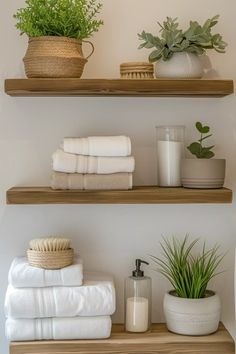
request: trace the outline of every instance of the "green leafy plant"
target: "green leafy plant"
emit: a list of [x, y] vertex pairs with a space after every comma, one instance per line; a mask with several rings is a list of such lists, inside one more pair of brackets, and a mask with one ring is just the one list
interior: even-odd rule
[[201, 56], [208, 49], [213, 49], [220, 53], [224, 53], [227, 43], [223, 41], [221, 34], [212, 34], [212, 28], [218, 23], [219, 15], [207, 20], [202, 26], [196, 21], [190, 21], [189, 28], [185, 31], [179, 28], [179, 24], [176, 18], [167, 17], [166, 21], [162, 24], [158, 22], [160, 29], [160, 36], [155, 36], [144, 31], [140, 34], [138, 34], [139, 39], [144, 42], [139, 47], [139, 49], [144, 48], [150, 49], [155, 47], [155, 49], [149, 56], [149, 61], [154, 62], [162, 59], [165, 61], [169, 60], [177, 52], [185, 52], [194, 53]]
[[207, 146], [203, 146], [203, 143], [204, 141], [212, 136], [212, 134], [209, 134], [210, 130], [210, 127], [208, 126], [203, 126], [201, 122], [197, 122], [196, 124], [196, 128], [200, 134], [200, 139], [196, 142], [191, 143], [187, 148], [190, 152], [198, 158], [203, 159], [209, 159], [215, 156], [214, 152], [212, 151], [211, 150], [215, 147], [213, 146], [215, 145], [206, 147]]
[[152, 259], [158, 267], [157, 271], [167, 278], [172, 285], [174, 289], [176, 296], [183, 298], [204, 298], [207, 294], [207, 287], [210, 280], [219, 273], [215, 272], [224, 256], [218, 253], [219, 246], [216, 246], [206, 251], [206, 246], [204, 242], [202, 250], [198, 255], [193, 255], [193, 249], [199, 240], [196, 239], [190, 243], [187, 235], [185, 237], [181, 242], [174, 237], [170, 240], [166, 239], [161, 243], [162, 253], [162, 258], [151, 256]]
[[100, 11], [102, 5], [95, 0], [25, 0], [26, 6], [25, 8], [18, 9], [14, 17], [18, 21], [16, 26], [22, 33], [26, 33], [29, 37], [48, 36], [63, 36], [71, 38], [82, 39], [90, 37], [94, 32], [98, 31], [99, 28], [104, 22], [95, 18]]

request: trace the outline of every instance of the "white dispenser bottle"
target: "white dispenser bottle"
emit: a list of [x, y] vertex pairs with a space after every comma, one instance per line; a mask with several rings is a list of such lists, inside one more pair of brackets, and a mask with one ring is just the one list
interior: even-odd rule
[[128, 332], [145, 332], [149, 330], [151, 325], [151, 278], [144, 276], [144, 272], [140, 268], [142, 263], [148, 264], [148, 263], [137, 258], [136, 263], [136, 269], [133, 271], [132, 276], [128, 277], [125, 281], [125, 330]]

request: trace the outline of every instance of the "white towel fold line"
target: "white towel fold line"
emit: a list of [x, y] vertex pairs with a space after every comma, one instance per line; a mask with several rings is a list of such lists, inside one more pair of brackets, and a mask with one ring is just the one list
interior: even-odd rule
[[38, 287], [61, 286], [81, 286], [83, 282], [83, 268], [82, 259], [79, 257], [75, 257], [74, 264], [70, 266], [61, 269], [55, 270], [47, 270], [30, 266], [26, 257], [18, 257], [13, 260], [8, 275], [8, 281], [13, 287], [18, 288], [27, 287], [34, 288]]
[[59, 149], [53, 154], [52, 158], [53, 170], [59, 172], [69, 173], [90, 174], [110, 174], [122, 172], [133, 173], [135, 166], [135, 161], [133, 156], [125, 157], [103, 157], [85, 156], [66, 153]]
[[111, 318], [108, 316], [104, 316], [98, 317], [85, 317], [63, 318], [54, 318], [32, 319], [17, 319], [9, 318], [6, 320], [5, 329], [6, 336], [9, 341], [23, 341], [46, 340], [68, 340], [91, 339], [101, 339], [110, 337], [111, 331]]
[[84, 273], [84, 284], [79, 287], [58, 287], [36, 288], [15, 288], [10, 285], [8, 287], [5, 300], [5, 313], [6, 317], [21, 318], [43, 318], [52, 317], [101, 316], [107, 316], [112, 315], [115, 311], [115, 290], [113, 281], [111, 277], [107, 275], [99, 273]]
[[63, 151], [74, 154], [94, 156], [127, 156], [131, 155], [131, 142], [129, 137], [125, 136], [94, 136], [96, 137], [80, 138], [64, 138], [63, 145]]

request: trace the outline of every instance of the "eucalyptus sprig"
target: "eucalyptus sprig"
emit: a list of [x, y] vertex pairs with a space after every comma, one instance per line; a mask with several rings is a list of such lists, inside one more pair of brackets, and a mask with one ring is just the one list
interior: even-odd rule
[[198, 158], [203, 159], [209, 159], [215, 156], [214, 152], [210, 150], [212, 150], [215, 146], [214, 145], [206, 147], [207, 146], [203, 146], [203, 143], [204, 141], [212, 136], [212, 134], [209, 134], [210, 130], [210, 127], [208, 126], [203, 126], [201, 122], [197, 122], [195, 126], [196, 126], [196, 128], [200, 134], [200, 139], [196, 142], [191, 143], [187, 148], [190, 152]]
[[225, 53], [225, 49], [227, 44], [219, 33], [212, 34], [212, 28], [218, 23], [219, 15], [207, 20], [202, 26], [196, 21], [190, 21], [189, 28], [184, 31], [180, 28], [176, 18], [167, 17], [166, 21], [162, 24], [158, 22], [160, 29], [160, 36], [155, 36], [144, 31], [140, 34], [138, 34], [139, 39], [144, 42], [139, 47], [139, 49], [144, 48], [148, 49], [155, 48], [149, 56], [149, 61], [154, 62], [162, 59], [165, 61], [169, 60], [177, 52], [187, 52], [202, 55], [207, 49], [213, 49], [220, 53]]
[[183, 298], [204, 298], [207, 293], [207, 287], [210, 280], [220, 273], [216, 273], [216, 271], [224, 256], [224, 255], [218, 253], [219, 247], [217, 245], [210, 249], [206, 250], [206, 245], [204, 242], [201, 252], [197, 255], [193, 255], [194, 246], [200, 241], [196, 239], [189, 243], [189, 237], [185, 235], [185, 238], [181, 241], [174, 237], [170, 240], [164, 239], [161, 244], [162, 254], [162, 258], [154, 256], [151, 256], [152, 260], [158, 267], [156, 270], [169, 280], [173, 287], [177, 296]]
[[95, 0], [25, 0], [26, 7], [18, 9], [14, 17], [17, 21], [16, 27], [23, 33], [26, 33], [29, 37], [48, 36], [63, 36], [71, 38], [82, 39], [90, 37], [93, 33], [97, 31], [104, 22], [96, 19], [97, 14], [100, 12], [102, 5]]

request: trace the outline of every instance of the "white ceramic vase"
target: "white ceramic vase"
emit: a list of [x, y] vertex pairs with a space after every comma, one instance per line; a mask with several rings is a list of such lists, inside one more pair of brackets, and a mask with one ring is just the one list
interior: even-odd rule
[[156, 78], [183, 78], [187, 79], [196, 78], [202, 78], [203, 74], [203, 67], [200, 59], [198, 55], [192, 53], [182, 52], [176, 52], [170, 60], [165, 61], [161, 60], [157, 61], [155, 65], [155, 72]]
[[198, 299], [190, 299], [182, 298], [175, 296], [173, 292], [166, 293], [164, 300], [164, 312], [167, 326], [169, 331], [179, 334], [184, 335], [196, 336], [203, 335], [207, 335], [216, 332], [218, 328], [220, 319], [221, 311], [221, 304], [219, 296], [215, 293], [211, 291], [207, 291], [208, 296], [204, 298]]

